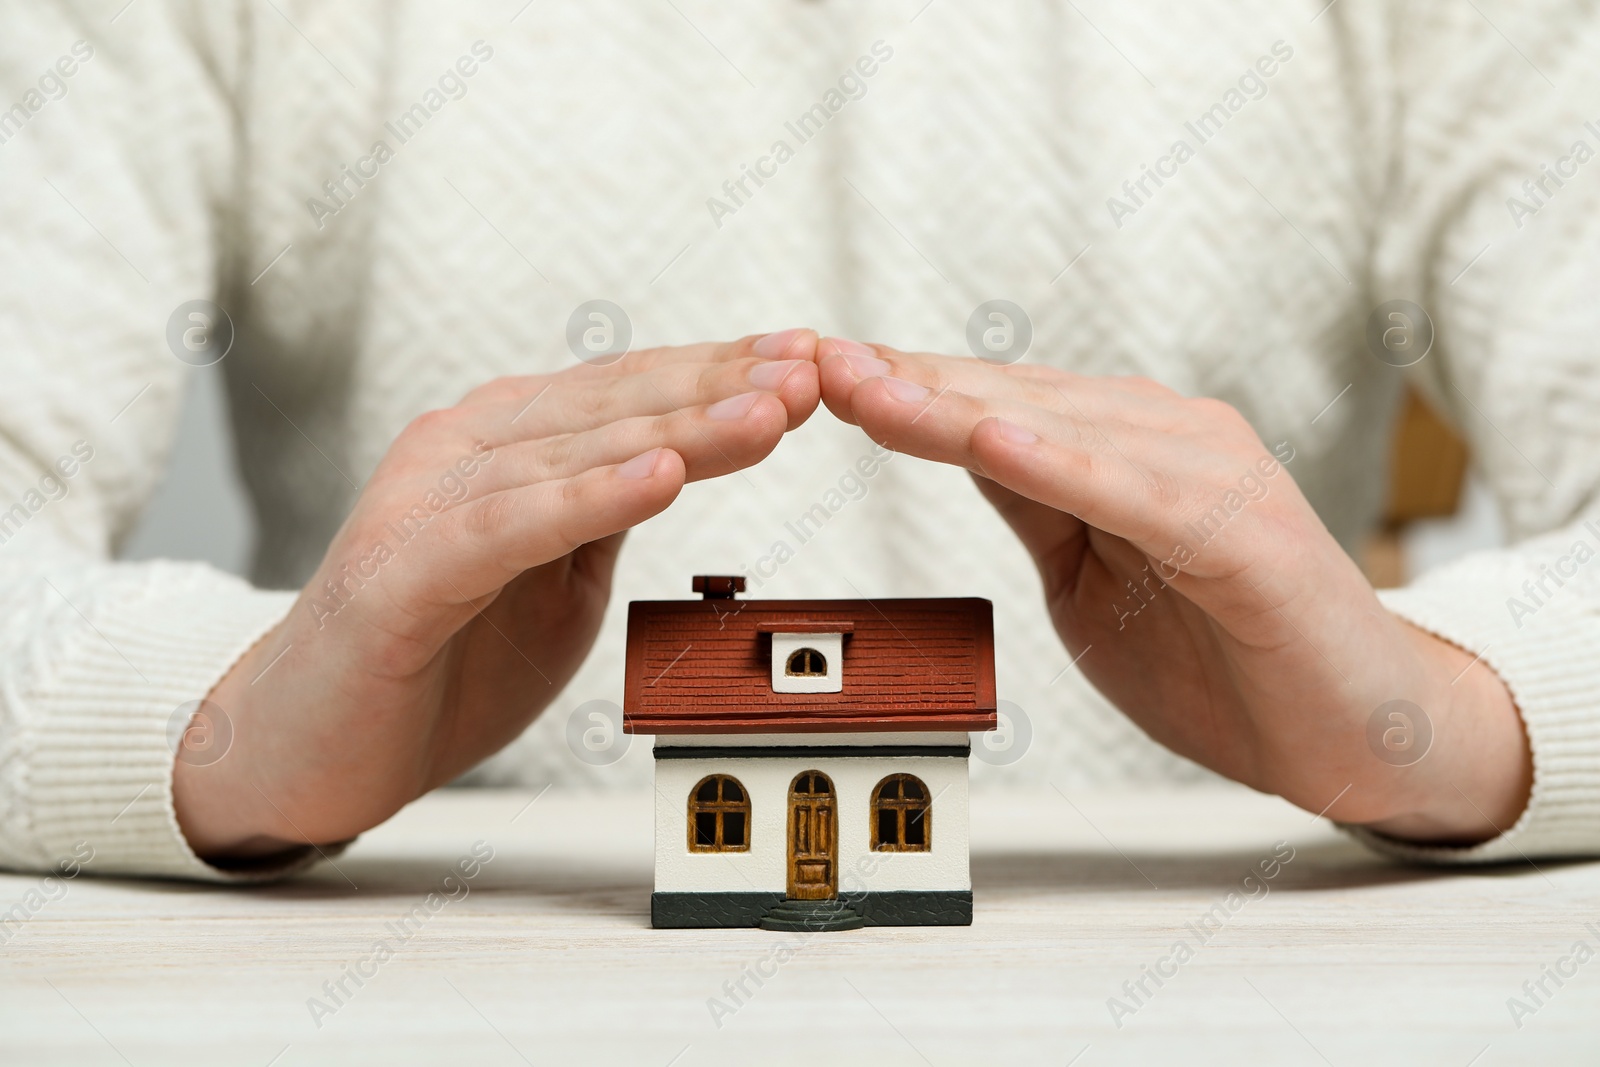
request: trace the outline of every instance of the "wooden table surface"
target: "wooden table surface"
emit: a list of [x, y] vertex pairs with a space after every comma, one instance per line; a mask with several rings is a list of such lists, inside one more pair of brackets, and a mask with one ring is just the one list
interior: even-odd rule
[[[1600, 962], [1572, 956], [1576, 941], [1599, 947], [1600, 864], [1572, 863], [1442, 873], [1391, 865], [1287, 804], [1240, 790], [981, 794], [973, 799], [974, 924], [969, 928], [874, 929], [830, 934], [650, 930], [651, 807], [648, 795], [449, 791], [421, 800], [338, 858], [288, 883], [248, 889], [77, 878], [0, 945], [0, 1063], [168, 1064], [535, 1063], [897, 1065], [979, 1063], [1451, 1064], [1600, 1063]], [[443, 881], [480, 840], [494, 856], [466, 883]], [[0, 875], [0, 911], [23, 899], [38, 877]], [[1242, 882], [1261, 861], [1293, 853], [1266, 883]], [[1534, 1002], [1522, 987], [1542, 977], [1549, 995]], [[1132, 999], [1122, 986], [1142, 979], [1150, 995]], [[348, 995], [333, 999], [323, 988], [342, 979]], [[1179, 962], [1172, 949], [1182, 939], [1193, 952]], [[1514, 1020], [1510, 997], [1530, 1008]], [[1167, 972], [1159, 988], [1144, 968]]]

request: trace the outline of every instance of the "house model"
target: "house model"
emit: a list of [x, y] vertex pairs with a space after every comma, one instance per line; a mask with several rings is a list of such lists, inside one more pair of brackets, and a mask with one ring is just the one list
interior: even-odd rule
[[740, 600], [744, 578], [701, 576], [692, 581], [700, 600], [634, 602], [629, 607], [623, 729], [655, 736], [656, 866], [651, 919], [655, 927], [755, 927], [792, 930], [850, 929], [862, 926], [969, 925], [973, 916], [968, 843], [968, 732], [993, 730], [997, 725], [991, 602], [982, 599]]

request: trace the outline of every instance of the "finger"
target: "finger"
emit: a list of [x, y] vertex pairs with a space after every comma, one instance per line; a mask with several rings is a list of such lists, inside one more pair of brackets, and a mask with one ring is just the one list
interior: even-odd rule
[[873, 439], [897, 451], [982, 472], [970, 446], [970, 434], [976, 423], [989, 414], [999, 414], [1029, 426], [1060, 418], [1056, 413], [1039, 406], [992, 396], [972, 395], [947, 387], [938, 390], [897, 376], [881, 376], [860, 382], [850, 395], [849, 421], [856, 423]]
[[394, 594], [405, 605], [459, 605], [492, 593], [525, 571], [563, 557], [583, 545], [624, 531], [667, 508], [684, 486], [685, 468], [680, 456], [662, 447], [613, 465], [591, 469], [571, 478], [541, 482], [483, 496], [438, 514], [416, 532], [413, 542], [398, 547]]
[[[532, 441], [515, 442], [498, 448], [470, 489], [475, 496], [554, 479], [568, 478], [594, 467], [612, 465], [655, 448], [666, 447], [680, 456], [686, 465], [688, 482], [716, 477], [756, 464], [774, 449], [787, 428], [787, 411], [774, 394], [751, 391], [717, 401], [665, 414], [625, 419], [591, 430]], [[791, 365], [815, 372], [809, 363]]]
[[[1049, 402], [1048, 383], [1009, 374], [1009, 369], [970, 358], [902, 352], [885, 345], [871, 345], [832, 337], [819, 342], [817, 359], [824, 401], [837, 416], [848, 418], [850, 399], [858, 385], [877, 377], [892, 377], [922, 385], [934, 392], [952, 388], [974, 396], [986, 396], [1039, 404]], [[1063, 372], [1051, 372], [1062, 382], [1073, 382], [1077, 377]]]
[[765, 360], [814, 359], [819, 335], [807, 328], [791, 328], [767, 334], [748, 335], [733, 341], [704, 342], [678, 346], [664, 346], [628, 353], [616, 362], [604, 366], [582, 363], [571, 369], [578, 377], [608, 379], [624, 378], [637, 373], [681, 363], [714, 363], [750, 358]]
[[967, 468], [1032, 499], [1137, 543], [1148, 541], [1165, 521], [1155, 483], [1171, 484], [1171, 475], [1152, 478], [1128, 453], [1144, 460], [1154, 444], [1144, 430], [1119, 423], [1095, 423], [1033, 405], [975, 397], [949, 389], [937, 394], [921, 385], [894, 378], [876, 378], [860, 384], [851, 396], [854, 419], [871, 438], [894, 450]]
[[817, 353], [823, 403], [838, 417], [849, 419], [849, 400], [856, 386], [876, 376], [890, 376], [922, 385], [936, 393], [950, 388], [967, 394], [1037, 405], [1060, 411], [1076, 408], [1092, 419], [1115, 413], [1125, 419], [1132, 404], [1138, 419], [1155, 425], [1178, 417], [1182, 396], [1155, 381], [1134, 377], [1092, 377], [1073, 374], [1056, 368], [1023, 364], [997, 365], [973, 358], [902, 352], [884, 345], [866, 345], [853, 341], [827, 337], [818, 344]]
[[554, 377], [565, 376], [572, 380], [616, 378], [677, 363], [709, 363], [748, 357], [769, 360], [801, 359], [814, 360], [817, 334], [809, 329], [792, 328], [762, 335], [750, 335], [730, 342], [705, 342], [674, 346], [662, 346], [625, 353], [613, 363], [602, 365], [581, 361], [552, 374], [505, 376], [488, 381], [470, 390], [457, 404], [463, 405], [498, 405], [524, 403], [540, 392]]
[[[1142, 469], [1111, 441], [1109, 450], [1062, 443], [1061, 418], [1035, 421], [1043, 433], [995, 415], [987, 415], [972, 426], [968, 440], [971, 455], [984, 474], [999, 484], [1027, 498], [1079, 518], [1088, 525], [1127, 540], [1143, 550], [1152, 551], [1165, 540], [1179, 513], [1175, 478], [1167, 469]], [[1073, 431], [1079, 441], [1085, 437]]]
[[665, 414], [692, 406], [705, 405], [755, 389], [777, 395], [787, 412], [786, 429], [800, 426], [820, 402], [817, 370], [810, 358], [770, 360], [747, 354], [706, 362], [673, 361], [615, 378], [587, 378], [565, 374], [550, 377], [538, 393], [487, 406], [474, 416], [491, 444], [585, 431], [627, 417]]
[[[666, 369], [654, 373], [687, 373], [714, 370], [723, 377], [701, 380], [705, 402], [679, 407], [657, 399], [623, 439], [635, 447], [596, 448], [608, 426], [631, 421], [625, 413], [608, 414], [595, 405], [604, 401], [600, 394], [589, 395], [585, 412], [601, 420], [593, 427], [584, 426], [565, 388], [554, 387], [528, 404], [571, 408], [561, 415], [582, 428], [541, 438], [494, 438], [495, 423], [483, 407], [458, 407], [423, 413], [404, 429], [381, 462], [372, 481], [385, 488], [374, 506], [384, 513], [410, 514], [422, 498], [437, 496], [436, 506], [555, 477], [570, 477], [592, 466], [618, 462], [654, 447], [669, 446], [692, 461], [696, 480], [746, 467], [768, 454], [784, 432], [816, 407], [817, 399], [816, 367], [808, 360], [744, 361], [734, 366]], [[562, 460], [562, 450], [576, 447], [570, 440], [593, 430], [601, 433], [582, 442], [584, 446], [571, 460]], [[544, 467], [531, 461], [541, 440], [556, 442]], [[519, 462], [497, 467], [492, 458], [509, 450]], [[729, 375], [745, 366], [742, 377]]]
[[819, 343], [817, 358], [824, 402], [836, 416], [848, 419], [850, 415], [850, 398], [861, 383], [877, 377], [889, 376], [916, 383], [937, 392], [945, 388], [954, 388], [975, 396], [995, 396], [1037, 403], [1041, 401], [1042, 386], [1020, 379], [1013, 383], [999, 368], [974, 359], [905, 353], [882, 345], [870, 345], [838, 338], [827, 338]]

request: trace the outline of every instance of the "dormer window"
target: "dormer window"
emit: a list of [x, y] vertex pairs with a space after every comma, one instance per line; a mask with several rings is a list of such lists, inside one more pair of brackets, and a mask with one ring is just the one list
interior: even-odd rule
[[771, 684], [773, 693], [837, 693], [843, 690], [844, 632], [771, 632]]
[[827, 673], [827, 661], [823, 653], [813, 648], [805, 647], [796, 650], [789, 655], [786, 666], [786, 674], [791, 677], [825, 677]]

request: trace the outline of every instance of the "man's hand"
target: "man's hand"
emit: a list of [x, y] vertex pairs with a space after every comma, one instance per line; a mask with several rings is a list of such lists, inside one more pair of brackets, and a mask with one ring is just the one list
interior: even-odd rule
[[[1516, 821], [1531, 789], [1531, 761], [1519, 716], [1503, 683], [1471, 655], [1410, 626], [1384, 609], [1356, 565], [1332, 538], [1283, 466], [1293, 448], [1268, 449], [1240, 414], [1222, 401], [1184, 398], [1155, 382], [1132, 378], [1088, 378], [1038, 366], [999, 367], [975, 360], [909, 354], [830, 338], [818, 349], [823, 401], [835, 414], [896, 451], [967, 468], [1038, 564], [1055, 628], [1089, 680], [1155, 740], [1221, 774], [1338, 819], [1411, 839], [1458, 843], [1486, 840]], [[1391, 700], [1411, 701], [1432, 721], [1433, 741], [1425, 757], [1404, 768], [1380, 757], [1368, 741], [1369, 719]]]
[[570, 679], [596, 639], [624, 530], [666, 509], [687, 481], [720, 476], [756, 463], [814, 411], [819, 399], [814, 332], [791, 330], [757, 339], [638, 352], [606, 368], [582, 365], [551, 375], [496, 380], [476, 389], [455, 406], [418, 416], [393, 442], [287, 619], [245, 656], [210, 696], [233, 723], [233, 746], [222, 761], [203, 767], [179, 759], [173, 786], [177, 817], [192, 847], [211, 858], [263, 854], [296, 845], [338, 842], [375, 825], [421, 794], [453, 778], [514, 739]]

